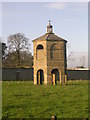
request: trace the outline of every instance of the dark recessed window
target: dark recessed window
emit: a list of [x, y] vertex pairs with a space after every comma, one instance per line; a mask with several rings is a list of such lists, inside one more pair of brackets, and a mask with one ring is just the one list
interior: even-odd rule
[[38, 49], [43, 49], [43, 46], [42, 45], [38, 45], [37, 48]]

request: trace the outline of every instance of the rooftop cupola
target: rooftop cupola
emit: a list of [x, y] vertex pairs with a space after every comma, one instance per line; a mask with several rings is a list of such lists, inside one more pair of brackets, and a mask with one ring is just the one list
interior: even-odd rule
[[52, 21], [50, 20], [49, 19], [49, 24], [47, 26], [47, 33], [53, 33], [53, 27], [50, 22]]

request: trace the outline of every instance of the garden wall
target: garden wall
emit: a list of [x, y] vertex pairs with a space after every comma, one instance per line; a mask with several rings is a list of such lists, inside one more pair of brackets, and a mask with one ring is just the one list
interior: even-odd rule
[[[16, 68], [3, 68], [2, 71], [2, 80], [33, 80], [33, 69], [31, 68], [18, 68], [20, 69]], [[69, 70], [71, 69], [67, 70], [68, 81], [69, 80], [80, 80], [80, 79], [84, 80], [88, 80], [89, 79], [88, 76], [90, 74], [90, 70]]]
[[16, 68], [3, 68], [2, 71], [2, 80], [33, 80], [33, 69], [31, 68], [18, 68], [20, 69]]
[[89, 76], [88, 75], [90, 74], [90, 70], [67, 70], [68, 81], [69, 80], [88, 80]]

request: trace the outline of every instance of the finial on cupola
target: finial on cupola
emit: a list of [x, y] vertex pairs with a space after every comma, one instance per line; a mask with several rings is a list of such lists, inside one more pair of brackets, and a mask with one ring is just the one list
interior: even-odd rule
[[51, 20], [49, 20], [49, 24], [47, 26], [47, 33], [53, 33], [53, 26], [51, 24]]

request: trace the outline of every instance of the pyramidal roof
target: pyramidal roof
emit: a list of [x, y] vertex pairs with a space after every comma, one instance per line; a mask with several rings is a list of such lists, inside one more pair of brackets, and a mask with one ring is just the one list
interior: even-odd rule
[[40, 40], [50, 40], [53, 41], [51, 40], [56, 41], [58, 40], [59, 41], [63, 41], [68, 42], [66, 40], [58, 36], [53, 33], [53, 27], [50, 23], [50, 22], [49, 20], [49, 25], [47, 27], [47, 33], [46, 33], [43, 35], [33, 40], [33, 41]]
[[45, 33], [45, 34], [33, 40], [33, 41], [38, 40], [54, 40], [64, 41], [68, 42], [66, 40], [58, 36], [53, 33]]

